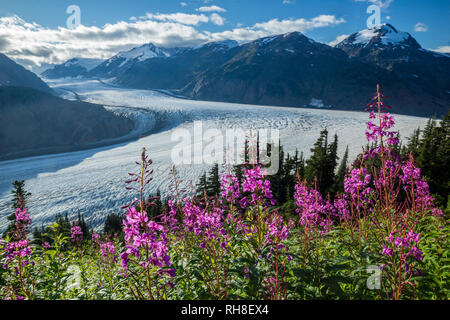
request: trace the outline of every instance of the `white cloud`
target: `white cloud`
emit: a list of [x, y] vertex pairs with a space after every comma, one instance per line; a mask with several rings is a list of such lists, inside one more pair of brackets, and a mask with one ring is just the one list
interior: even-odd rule
[[151, 42], [161, 46], [181, 46], [196, 45], [210, 40], [206, 35], [198, 31], [192, 26], [174, 22], [165, 22], [150, 20], [141, 20], [133, 22], [120, 21], [114, 24], [107, 24], [102, 27], [88, 27], [81, 25], [72, 31], [61, 26], [56, 29], [45, 28], [35, 23], [28, 23], [17, 16], [0, 18], [0, 52], [27, 66], [38, 66], [44, 63], [60, 63], [74, 57], [106, 59], [121, 51], [130, 49], [138, 45]]
[[224, 23], [225, 19], [223, 17], [216, 13], [212, 13], [214, 14], [211, 14], [210, 18], [211, 22], [217, 25], [222, 26]]
[[139, 45], [151, 42], [159, 46], [171, 47], [180, 46], [193, 46], [210, 41], [216, 41], [230, 39], [245, 42], [266, 36], [294, 31], [304, 32], [317, 28], [334, 26], [345, 22], [344, 19], [328, 15], [323, 15], [310, 19], [289, 19], [283, 20], [275, 19], [245, 27], [239, 27], [219, 32], [201, 31], [197, 29], [198, 24], [205, 22], [224, 24], [224, 20], [220, 15], [208, 17], [204, 15], [172, 14], [161, 14], [151, 14], [132, 20], [110, 23], [100, 27], [81, 25], [72, 31], [64, 27], [52, 28], [44, 27], [34, 22], [29, 23], [17, 16], [0, 17], [0, 51], [20, 63], [28, 67], [34, 67], [46, 63], [61, 63], [73, 57], [106, 59], [116, 54], [120, 51], [128, 50]]
[[418, 22], [414, 27], [414, 31], [417, 32], [427, 32], [428, 30], [428, 26], [421, 22]]
[[283, 0], [282, 3], [283, 4], [294, 4], [295, 2], [295, 0]]
[[267, 22], [255, 24], [255, 28], [262, 29], [276, 34], [296, 31], [305, 32], [311, 29], [319, 28], [329, 26], [337, 25], [345, 22], [345, 19], [342, 18], [338, 19], [332, 15], [321, 15], [308, 20], [303, 18], [295, 19], [287, 19], [283, 20], [273, 19]]
[[328, 43], [329, 46], [333, 46], [333, 47], [344, 40], [350, 35], [347, 34], [344, 34], [337, 36], [336, 39]]
[[227, 10], [218, 6], [214, 5], [212, 6], [207, 6], [201, 7], [197, 9], [196, 10], [196, 11], [203, 12], [226, 12]]
[[387, 9], [394, 1], [394, 0], [359, 0], [355, 0], [353, 1], [360, 2], [368, 2], [376, 5], [383, 9]]
[[305, 33], [309, 30], [317, 28], [333, 26], [346, 22], [343, 18], [338, 19], [334, 16], [330, 15], [321, 15], [308, 20], [302, 18], [281, 20], [275, 19], [261, 23], [257, 23], [251, 27], [242, 27], [215, 33], [210, 33], [206, 32], [206, 34], [214, 40], [219, 41], [229, 39], [244, 42], [267, 36], [297, 31]]
[[185, 2], [180, 2], [180, 4], [182, 7], [186, 7], [188, 4]]
[[450, 54], [450, 46], [441, 46], [435, 49], [430, 49], [430, 50], [442, 53], [445, 53]]
[[188, 25], [197, 25], [200, 23], [204, 23], [209, 22], [209, 18], [203, 14], [198, 15], [196, 14], [176, 13], [168, 14], [164, 14], [156, 13], [158, 14], [147, 13], [146, 16], [141, 17], [141, 19], [146, 19], [164, 21], [168, 21], [175, 22]]

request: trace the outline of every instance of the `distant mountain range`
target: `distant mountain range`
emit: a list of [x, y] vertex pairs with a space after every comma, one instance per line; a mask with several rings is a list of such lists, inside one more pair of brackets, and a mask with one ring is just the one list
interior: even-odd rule
[[450, 104], [450, 59], [448, 55], [425, 50], [409, 33], [398, 31], [390, 23], [371, 29], [363, 30], [351, 35], [334, 47], [319, 43], [297, 32], [262, 38], [248, 43], [240, 44], [234, 41], [214, 42], [192, 48], [162, 48], [147, 44], [119, 54], [91, 68], [82, 70], [81, 63], [65, 63], [48, 70], [43, 75], [48, 78], [74, 76], [112, 78], [114, 83], [125, 87], [143, 89], [168, 89], [193, 99], [268, 105], [329, 108], [344, 110], [362, 110], [373, 93], [376, 84], [380, 83], [394, 112], [419, 116], [442, 115], [448, 112]]
[[46, 78], [52, 79], [59, 78], [71, 77], [88, 76], [89, 72], [98, 65], [104, 61], [100, 59], [76, 58], [74, 58], [67, 61], [62, 64], [58, 65], [44, 71], [41, 75]]

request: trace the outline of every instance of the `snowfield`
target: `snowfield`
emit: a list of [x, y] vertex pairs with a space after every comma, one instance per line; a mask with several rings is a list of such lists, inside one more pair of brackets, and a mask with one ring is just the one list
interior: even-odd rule
[[[137, 195], [132, 191], [126, 190], [124, 181], [128, 178], [128, 172], [135, 172], [142, 147], [146, 147], [153, 162], [154, 178], [147, 190], [155, 193], [159, 188], [163, 195], [168, 195], [171, 178], [169, 169], [172, 165], [171, 155], [172, 149], [181, 142], [171, 140], [172, 134], [179, 129], [186, 129], [193, 133], [193, 121], [202, 121], [203, 131], [214, 128], [219, 129], [219, 133], [229, 129], [278, 129], [280, 133], [280, 140], [286, 152], [294, 153], [296, 148], [307, 156], [318, 136], [321, 129], [328, 128], [331, 138], [336, 132], [339, 137], [339, 154], [342, 155], [348, 144], [351, 159], [361, 151], [362, 146], [366, 144], [364, 129], [369, 115], [365, 112], [357, 112], [258, 106], [213, 102], [195, 101], [173, 97], [157, 91], [119, 88], [97, 80], [65, 79], [63, 80], [48, 80], [49, 85], [64, 97], [70, 99], [79, 99], [104, 105], [116, 112], [127, 114], [138, 119], [139, 124], [133, 134], [137, 136], [144, 135], [132, 141], [89, 150], [19, 159], [0, 162], [0, 231], [6, 227], [7, 217], [11, 212], [11, 185], [14, 180], [25, 180], [26, 189], [32, 193], [28, 206], [34, 227], [40, 226], [52, 221], [57, 213], [68, 213], [71, 218], [75, 218], [79, 210], [84, 215], [88, 224], [98, 229], [102, 228], [105, 217], [112, 212], [121, 212], [121, 207]], [[397, 115], [396, 120], [396, 128], [403, 138], [409, 136], [419, 126], [423, 128], [428, 119], [415, 117]], [[191, 180], [195, 184], [199, 177], [208, 166], [196, 164], [182, 165], [177, 168], [186, 188]], [[153, 129], [155, 133], [145, 134]], [[203, 141], [203, 147], [208, 144]], [[192, 141], [198, 145], [199, 141]]]

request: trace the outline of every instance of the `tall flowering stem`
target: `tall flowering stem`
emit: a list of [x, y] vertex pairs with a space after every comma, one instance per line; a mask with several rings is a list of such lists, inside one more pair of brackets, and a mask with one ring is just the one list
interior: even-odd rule
[[[136, 205], [137, 202], [140, 212], [144, 211], [147, 205], [149, 205], [144, 198], [144, 191], [146, 186], [150, 183], [153, 178], [151, 176], [153, 173], [153, 169], [150, 169], [150, 165], [152, 164], [152, 160], [148, 158], [148, 156], [146, 153], [146, 147], [142, 148], [142, 149], [140, 162], [135, 162], [141, 169], [136, 173], [127, 173], [131, 178], [124, 182], [129, 186], [125, 186], [127, 190], [134, 190], [138, 191], [139, 195], [139, 199], [136, 199], [129, 204], [123, 208], [129, 208]], [[130, 184], [137, 184], [137, 186], [133, 186]]]
[[293, 259], [289, 254], [289, 247], [283, 243], [289, 238], [290, 231], [295, 225], [294, 221], [290, 219], [289, 223], [285, 223], [282, 217], [277, 212], [273, 212], [266, 220], [267, 232], [265, 236], [266, 242], [266, 246], [270, 247], [270, 252], [267, 257], [271, 265], [271, 269], [264, 279], [264, 283], [266, 291], [265, 295], [267, 299], [276, 300], [286, 299], [288, 294], [287, 285], [287, 264]]
[[[149, 218], [143, 207], [149, 204], [144, 203], [144, 187], [152, 180], [151, 175], [154, 171], [148, 168], [152, 162], [146, 154], [145, 148], [143, 148], [141, 156], [141, 162], [136, 163], [140, 166], [140, 172], [134, 175], [135, 178], [127, 183], [137, 182], [138, 188], [127, 187], [127, 189], [139, 190], [139, 211], [132, 205], [138, 201], [135, 201], [127, 207], [127, 213], [123, 223], [123, 230], [125, 234], [125, 251], [121, 255], [121, 264], [124, 272], [124, 276], [128, 278], [129, 288], [135, 299], [167, 299], [167, 288], [174, 286], [170, 280], [175, 276], [175, 269], [171, 268], [171, 262], [167, 247], [168, 239], [165, 231], [163, 225]], [[111, 245], [108, 250], [112, 250]], [[103, 250], [107, 250], [106, 246]]]
[[[402, 161], [399, 155], [394, 152], [394, 147], [399, 143], [398, 132], [390, 130], [395, 126], [394, 117], [385, 111], [391, 108], [385, 104], [378, 84], [377, 93], [367, 110], [370, 111], [366, 134], [368, 142], [374, 142], [375, 146], [370, 148], [358, 157], [354, 167], [345, 178], [344, 184], [345, 194], [339, 197], [335, 204], [338, 212], [349, 223], [352, 234], [355, 228], [359, 234], [358, 241], [362, 244], [366, 241], [372, 242], [381, 257], [386, 298], [399, 299], [407, 292], [415, 288], [411, 278], [420, 272], [418, 266], [422, 259], [422, 253], [420, 249], [420, 234], [415, 231], [420, 218], [430, 214], [440, 215], [440, 211], [432, 203], [433, 199], [429, 193], [428, 185], [421, 175], [420, 170], [415, 166], [413, 156], [409, 155], [408, 159]], [[379, 120], [375, 124], [374, 119]]]
[[17, 208], [15, 214], [15, 232], [13, 238], [17, 240], [9, 243], [5, 241], [2, 245], [5, 253], [6, 261], [1, 267], [6, 270], [10, 271], [11, 279], [7, 284], [8, 291], [7, 296], [11, 299], [16, 299], [20, 300], [25, 298], [34, 300], [35, 280], [32, 276], [33, 270], [35, 263], [31, 258], [32, 254], [32, 250], [28, 238], [28, 232], [31, 221], [26, 209]]
[[196, 246], [198, 251], [192, 253], [196, 255], [199, 254], [202, 261], [201, 274], [207, 289], [210, 294], [217, 299], [227, 299], [231, 289], [230, 285], [231, 277], [229, 270], [230, 266], [229, 259], [230, 255], [229, 244], [231, 240], [231, 236], [227, 233], [224, 217], [224, 210], [216, 205], [195, 203], [192, 199], [187, 198], [184, 203], [183, 212], [184, 237], [189, 237], [191, 246]]

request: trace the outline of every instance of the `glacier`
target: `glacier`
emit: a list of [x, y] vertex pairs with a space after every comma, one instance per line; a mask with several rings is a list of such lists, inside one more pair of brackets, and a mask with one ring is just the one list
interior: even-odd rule
[[[128, 177], [128, 172], [135, 172], [142, 147], [146, 147], [153, 162], [154, 178], [147, 189], [147, 193], [155, 193], [159, 188], [163, 196], [169, 195], [171, 159], [171, 151], [178, 142], [171, 139], [174, 130], [181, 128], [192, 130], [194, 121], [201, 121], [204, 129], [215, 128], [223, 132], [227, 129], [278, 129], [280, 133], [280, 141], [285, 150], [292, 154], [297, 149], [308, 157], [311, 148], [318, 137], [320, 130], [327, 128], [330, 135], [339, 134], [339, 156], [343, 154], [348, 144], [351, 159], [360, 152], [366, 143], [364, 132], [368, 114], [364, 112], [339, 111], [318, 109], [260, 106], [217, 102], [195, 101], [167, 95], [162, 91], [121, 88], [96, 79], [59, 79], [46, 81], [57, 92], [67, 99], [79, 99], [89, 102], [101, 104], [115, 112], [133, 115], [140, 121], [133, 140], [95, 149], [25, 158], [0, 162], [0, 231], [4, 230], [8, 222], [6, 217], [12, 213], [11, 204], [11, 185], [14, 180], [25, 180], [25, 188], [32, 194], [27, 204], [34, 228], [52, 222], [57, 213], [68, 214], [70, 219], [75, 218], [78, 212], [84, 215], [86, 222], [97, 230], [101, 230], [104, 220], [108, 214], [122, 212], [121, 207], [137, 196], [136, 192], [125, 190], [125, 181]], [[396, 115], [396, 128], [403, 138], [410, 135], [413, 130], [426, 124], [427, 118]], [[192, 164], [176, 168], [186, 189], [191, 181], [195, 185], [199, 177], [208, 167], [204, 165]]]

